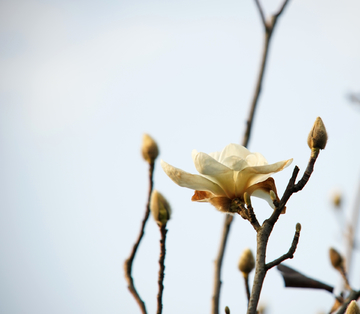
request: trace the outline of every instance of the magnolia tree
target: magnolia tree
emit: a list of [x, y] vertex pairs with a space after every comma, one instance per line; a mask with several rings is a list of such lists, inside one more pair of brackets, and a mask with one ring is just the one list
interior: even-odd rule
[[[173, 166], [162, 160], [161, 167], [170, 179], [179, 186], [194, 190], [191, 201], [209, 203], [219, 211], [219, 215], [225, 215], [224, 225], [220, 240], [220, 246], [215, 262], [213, 293], [211, 299], [211, 314], [217, 314], [221, 312], [230, 313], [230, 308], [219, 309], [219, 300], [221, 288], [221, 273], [222, 263], [230, 228], [234, 217], [238, 215], [252, 225], [257, 244], [255, 255], [247, 248], [240, 257], [238, 267], [243, 276], [248, 301], [247, 314], [254, 314], [263, 311], [259, 306], [259, 300], [266, 275], [269, 270], [276, 266], [283, 277], [286, 287], [293, 287], [325, 290], [334, 294], [334, 304], [329, 305], [330, 313], [360, 313], [356, 300], [360, 299], [360, 292], [353, 288], [347, 275], [345, 259], [332, 247], [329, 251], [329, 257], [332, 265], [340, 274], [343, 280], [343, 290], [336, 294], [332, 286], [308, 277], [293, 269], [282, 264], [285, 260], [293, 258], [300, 238], [301, 224], [296, 224], [291, 246], [282, 256], [270, 261], [266, 259], [267, 245], [271, 234], [282, 214], [286, 214], [286, 206], [289, 199], [304, 188], [310, 179], [321, 150], [325, 149], [328, 138], [325, 126], [321, 118], [317, 117], [307, 139], [310, 150], [308, 163], [304, 172], [299, 176], [300, 170], [296, 165], [284, 191], [277, 190], [273, 175], [291, 165], [293, 160], [289, 159], [270, 164], [262, 154], [257, 152], [253, 153], [246, 148], [249, 142], [256, 107], [259, 97], [271, 38], [278, 19], [289, 1], [285, 0], [278, 12], [266, 20], [259, 0], [255, 0], [264, 28], [264, 46], [260, 69], [252, 102], [242, 145], [231, 143], [222, 150], [208, 154], [194, 150], [191, 155], [198, 174], [192, 174]], [[147, 313], [146, 305], [136, 289], [132, 274], [132, 265], [144, 233], [144, 228], [151, 212], [159, 227], [160, 235], [160, 248], [157, 305], [157, 314], [162, 313], [163, 305], [162, 298], [164, 286], [167, 222], [171, 217], [171, 208], [169, 203], [159, 191], [153, 189], [153, 174], [159, 151], [158, 145], [151, 136], [145, 134], [143, 138], [142, 155], [149, 165], [149, 186], [148, 201], [138, 237], [128, 258], [124, 264], [125, 275], [129, 290], [143, 314]], [[252, 197], [257, 197], [266, 201], [271, 209], [271, 214], [262, 222], [257, 219], [256, 210], [252, 205]], [[353, 227], [349, 243], [349, 257], [353, 248], [355, 231]], [[254, 281], [249, 284], [249, 275], [254, 270]], [[341, 203], [338, 195], [333, 201], [337, 206]]]

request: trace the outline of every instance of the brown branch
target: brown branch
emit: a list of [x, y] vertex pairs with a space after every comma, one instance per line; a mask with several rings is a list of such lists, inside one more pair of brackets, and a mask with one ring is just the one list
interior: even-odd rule
[[267, 25], [264, 13], [262, 8], [259, 2], [259, 0], [255, 0], [256, 5], [259, 11], [260, 16], [263, 24], [266, 30]]
[[249, 304], [250, 298], [250, 291], [249, 282], [249, 278], [247, 274], [246, 276], [244, 276], [245, 285], [246, 293], [248, 302]]
[[[246, 128], [242, 144], [246, 148], [249, 142], [252, 126], [254, 119], [255, 111], [261, 91], [262, 84], [264, 76], [266, 63], [268, 55], [271, 36], [276, 23], [277, 19], [283, 11], [288, 0], [285, 0], [279, 12], [272, 17], [270, 24], [266, 23], [264, 14], [258, 0], [255, 0], [259, 10], [261, 18], [265, 27], [264, 44], [260, 68], [255, 89], [254, 96], [251, 102], [249, 116], [246, 122]], [[221, 280], [220, 275], [222, 262], [224, 255], [226, 244], [230, 229], [231, 223], [233, 219], [231, 215], [227, 214], [223, 227], [219, 250], [215, 263], [215, 280], [213, 293], [211, 314], [219, 314], [219, 304]]]
[[266, 264], [266, 270], [268, 270], [277, 265], [278, 265], [287, 259], [292, 259], [296, 250], [298, 243], [300, 235], [300, 228], [297, 228], [295, 232], [292, 244], [287, 253], [283, 255], [275, 260], [271, 262]]
[[221, 284], [221, 270], [224, 253], [231, 225], [232, 219], [233, 221], [233, 216], [229, 214], [226, 214], [223, 227], [222, 235], [221, 237], [219, 251], [217, 257], [214, 262], [215, 267], [214, 280], [213, 294], [212, 299], [212, 309], [211, 313], [214, 314], [218, 314], [219, 304], [219, 300]]
[[349, 295], [341, 306], [336, 313], [337, 314], [344, 314], [347, 308], [351, 301], [355, 300], [357, 301], [360, 297], [360, 290], [358, 291], [352, 290]]
[[[256, 108], [260, 94], [267, 60], [271, 36], [278, 17], [281, 15], [288, 0], [285, 0], [280, 10], [273, 16], [269, 25], [267, 24], [261, 7], [257, 0], [255, 0], [259, 10], [265, 28], [264, 41], [264, 45], [260, 68], [253, 98], [251, 102], [250, 110], [248, 118], [246, 122], [246, 128], [243, 139], [242, 145], [247, 148], [249, 141]], [[212, 300], [212, 307], [211, 314], [219, 314], [219, 302], [221, 282], [221, 267], [231, 223], [233, 219], [232, 215], [227, 214], [224, 223], [220, 245], [217, 257], [215, 261], [215, 265], [214, 286]]]
[[159, 270], [158, 283], [159, 289], [157, 297], [157, 314], [161, 314], [162, 312], [162, 298], [164, 286], [163, 285], [164, 275], [165, 265], [164, 263], [166, 250], [165, 245], [167, 229], [166, 231], [166, 225], [164, 225], [160, 227], [161, 238], [160, 241], [160, 251], [159, 266]]
[[[302, 177], [296, 185], [295, 181], [300, 169], [296, 166], [290, 179], [282, 198], [270, 218], [265, 220], [257, 233], [257, 249], [254, 281], [249, 304], [247, 314], [256, 314], [259, 299], [264, 279], [269, 266], [271, 266], [273, 262], [267, 265], [265, 261], [267, 245], [269, 238], [274, 226], [285, 206], [289, 198], [304, 187], [308, 181], [313, 171], [314, 165], [319, 153], [319, 150], [311, 150], [311, 156], [307, 168]], [[296, 235], [295, 236], [293, 241], [299, 241], [295, 239]]]
[[352, 210], [351, 218], [351, 222], [349, 224], [349, 235], [347, 238], [346, 245], [346, 259], [345, 257], [348, 272], [351, 273], [351, 267], [352, 257], [354, 246], [355, 240], [355, 236], [357, 232], [359, 218], [360, 204], [360, 180], [359, 183], [358, 188], [354, 204]]
[[314, 169], [314, 165], [316, 161], [319, 154], [319, 150], [313, 149], [311, 152], [311, 156], [306, 169], [301, 179], [295, 185], [295, 181], [299, 171], [299, 167], [295, 166], [292, 176], [282, 197], [278, 205], [269, 219], [272, 224], [276, 222], [283, 210], [287, 202], [292, 195], [303, 189], [309, 180], [312, 173]]
[[150, 200], [151, 194], [153, 187], [153, 181], [154, 163], [150, 163], [149, 168], [149, 186], [148, 199], [147, 203], [144, 217], [141, 225], [140, 232], [131, 252], [129, 258], [125, 260], [124, 265], [125, 278], [128, 284], [128, 288], [130, 292], [133, 296], [138, 304], [143, 314], [147, 313], [145, 304], [140, 297], [135, 287], [133, 278], [132, 277], [132, 265], [138, 248], [144, 234], [144, 229], [149, 216], [150, 210]]

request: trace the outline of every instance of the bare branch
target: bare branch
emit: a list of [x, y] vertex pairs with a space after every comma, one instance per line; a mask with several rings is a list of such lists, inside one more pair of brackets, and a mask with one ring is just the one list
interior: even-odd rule
[[129, 258], [125, 260], [124, 265], [125, 278], [128, 284], [128, 288], [130, 292], [133, 296], [138, 304], [143, 314], [147, 313], [145, 304], [140, 297], [135, 287], [133, 278], [132, 277], [132, 265], [138, 248], [144, 234], [144, 229], [149, 216], [150, 210], [150, 199], [153, 187], [153, 181], [154, 163], [150, 163], [149, 170], [149, 186], [148, 199], [147, 203], [144, 217], [141, 225], [140, 232], [131, 252]]
[[[256, 109], [261, 91], [264, 74], [268, 55], [270, 40], [277, 18], [282, 12], [288, 0], [285, 1], [280, 10], [271, 20], [270, 26], [267, 24], [265, 18], [263, 11], [258, 0], [255, 1], [260, 13], [261, 19], [265, 29], [264, 36], [264, 44], [260, 68], [254, 93], [253, 98], [251, 102], [249, 115], [246, 124], [246, 128], [243, 139], [242, 145], [247, 148], [249, 141]], [[212, 307], [211, 314], [219, 314], [219, 303], [221, 280], [220, 276], [223, 257], [231, 224], [233, 217], [227, 213], [223, 227], [222, 235], [218, 254], [215, 263], [215, 277], [212, 301]]]
[[259, 11], [262, 22], [266, 30], [267, 26], [265, 16], [262, 8], [259, 2], [259, 0], [255, 0], [255, 2]]
[[160, 245], [159, 272], [158, 281], [159, 291], [157, 297], [157, 314], [161, 314], [162, 312], [162, 298], [164, 286], [163, 285], [164, 276], [165, 264], [164, 265], [166, 249], [165, 247], [166, 235], [167, 231], [166, 229], [166, 225], [164, 225], [160, 227], [161, 238], [160, 241]]
[[223, 258], [228, 237], [228, 236], [233, 218], [233, 216], [229, 214], [226, 214], [223, 227], [222, 235], [221, 237], [219, 251], [217, 257], [214, 262], [215, 266], [214, 280], [214, 284], [212, 300], [212, 309], [211, 313], [214, 314], [218, 314], [219, 304], [219, 300], [221, 284], [221, 270]]
[[277, 13], [276, 13], [273, 15], [277, 17], [276, 18], [280, 16], [288, 2], [290, 1], [286, 0], [285, 0]]
[[246, 292], [248, 302], [249, 304], [250, 298], [250, 291], [249, 282], [249, 278], [247, 274], [245, 277], [244, 275], [244, 280]]
[[277, 259], [271, 262], [266, 264], [266, 270], [268, 270], [277, 265], [278, 265], [287, 259], [292, 259], [296, 250], [298, 243], [300, 235], [300, 228], [297, 228], [295, 232], [292, 244], [287, 253], [283, 255]]

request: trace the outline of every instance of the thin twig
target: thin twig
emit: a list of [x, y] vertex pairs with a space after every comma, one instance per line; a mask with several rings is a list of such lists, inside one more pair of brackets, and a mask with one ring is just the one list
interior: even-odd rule
[[153, 187], [153, 181], [154, 163], [149, 164], [149, 186], [148, 199], [146, 207], [145, 213], [137, 240], [135, 243], [128, 259], [125, 260], [124, 265], [125, 278], [128, 284], [128, 288], [130, 292], [133, 296], [138, 304], [143, 314], [147, 313], [145, 304], [140, 297], [135, 287], [133, 278], [132, 277], [132, 265], [138, 248], [144, 234], [144, 229], [149, 216], [150, 210], [150, 199]]
[[164, 276], [165, 264], [164, 264], [166, 249], [165, 245], [167, 229], [166, 231], [166, 225], [164, 225], [160, 227], [161, 238], [160, 241], [160, 249], [159, 268], [158, 283], [159, 289], [157, 297], [157, 314], [161, 314], [162, 312], [163, 305], [162, 304], [162, 298], [164, 286], [163, 284]]
[[349, 224], [349, 235], [346, 239], [346, 261], [347, 267], [346, 267], [349, 273], [351, 273], [351, 265], [353, 252], [355, 241], [355, 235], [357, 234], [357, 230], [359, 218], [360, 204], [360, 182], [359, 180], [358, 187], [358, 188], [354, 204], [352, 210], [351, 218], [351, 222]]
[[244, 275], [245, 286], [246, 292], [248, 302], [249, 304], [250, 298], [250, 291], [249, 282], [249, 278], [248, 273], [245, 277]]
[[262, 22], [266, 30], [267, 24], [266, 26], [266, 21], [264, 13], [262, 8], [259, 2], [259, 0], [255, 0], [255, 2], [259, 11]]
[[219, 251], [217, 257], [214, 262], [215, 266], [214, 280], [214, 284], [212, 300], [212, 314], [218, 314], [219, 304], [219, 300], [221, 284], [221, 270], [224, 253], [231, 225], [232, 219], [233, 221], [233, 216], [228, 214], [226, 214], [223, 227], [222, 235], [221, 237]]
[[287, 259], [292, 259], [296, 250], [299, 241], [300, 233], [300, 229], [296, 229], [293, 240], [292, 244], [287, 253], [278, 258], [271, 262], [266, 264], [266, 270], [268, 270], [277, 265], [278, 265]]
[[[261, 63], [253, 98], [251, 102], [249, 115], [246, 124], [246, 128], [243, 139], [242, 144], [246, 148], [248, 145], [249, 141], [256, 108], [260, 95], [265, 69], [268, 54], [271, 35], [275, 26], [278, 17], [281, 15], [288, 0], [285, 0], [281, 8], [271, 20], [270, 28], [268, 27], [261, 7], [257, 0], [255, 0], [261, 15], [262, 21], [265, 27], [264, 44]], [[212, 300], [212, 307], [211, 314], [219, 314], [219, 302], [221, 282], [221, 268], [228, 236], [233, 218], [231, 215], [227, 214], [225, 218], [218, 254], [214, 263], [215, 264], [214, 285]]]

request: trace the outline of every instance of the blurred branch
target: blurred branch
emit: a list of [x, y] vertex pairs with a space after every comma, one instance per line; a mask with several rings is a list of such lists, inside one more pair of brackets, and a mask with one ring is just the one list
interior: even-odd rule
[[249, 278], [248, 276], [244, 276], [245, 286], [247, 298], [248, 304], [250, 300], [250, 291], [249, 282]]
[[349, 228], [349, 232], [347, 237], [346, 238], [347, 242], [346, 249], [345, 261], [346, 260], [348, 274], [351, 270], [352, 255], [355, 243], [355, 239], [357, 231], [359, 217], [360, 205], [360, 179], [359, 181], [358, 188], [354, 205], [352, 212], [351, 217], [350, 223], [348, 224]]
[[166, 250], [165, 246], [166, 236], [167, 231], [166, 228], [166, 224], [160, 227], [161, 238], [160, 241], [160, 250], [159, 267], [160, 265], [159, 272], [158, 281], [159, 291], [157, 297], [157, 314], [161, 314], [162, 312], [162, 297], [164, 286], [163, 287], [164, 273], [165, 267], [164, 263]]
[[[280, 9], [271, 19], [269, 24], [266, 23], [264, 13], [258, 0], [255, 0], [257, 6], [261, 16], [262, 21], [265, 27], [264, 44], [261, 63], [254, 94], [251, 104], [248, 118], [246, 122], [246, 128], [243, 139], [242, 145], [247, 148], [249, 140], [256, 108], [260, 94], [265, 70], [271, 36], [278, 17], [280, 16], [289, 0], [285, 0]], [[214, 263], [215, 264], [214, 285], [212, 300], [212, 307], [211, 314], [219, 314], [219, 302], [221, 282], [221, 268], [228, 236], [233, 218], [231, 215], [227, 214], [224, 221], [223, 229], [218, 254]]]
[[138, 304], [143, 314], [147, 313], [145, 304], [140, 297], [135, 287], [133, 278], [132, 277], [132, 265], [139, 245], [141, 241], [144, 234], [144, 229], [149, 216], [150, 210], [150, 199], [153, 187], [153, 182], [154, 162], [149, 163], [149, 186], [148, 199], [147, 203], [144, 217], [141, 225], [140, 232], [131, 252], [129, 258], [125, 260], [124, 264], [125, 278], [128, 284], [128, 288], [130, 292], [133, 296]]
[[267, 270], [268, 270], [277, 265], [278, 265], [287, 259], [292, 259], [296, 250], [300, 235], [300, 228], [296, 227], [296, 229], [291, 247], [289, 248], [288, 252], [277, 259], [265, 265], [266, 269]]
[[350, 302], [353, 300], [357, 301], [360, 297], [360, 290], [358, 291], [352, 290], [350, 293], [350, 294], [346, 299], [342, 305], [336, 313], [337, 314], [344, 314]]

